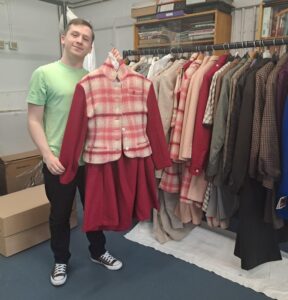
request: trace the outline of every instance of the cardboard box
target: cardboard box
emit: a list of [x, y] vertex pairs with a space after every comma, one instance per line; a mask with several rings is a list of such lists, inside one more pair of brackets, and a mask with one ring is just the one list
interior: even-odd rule
[[145, 2], [141, 1], [143, 2], [133, 4], [131, 10], [131, 17], [134, 18], [135, 18], [143, 16], [156, 14], [156, 1], [147, 1]]
[[0, 197], [0, 236], [5, 237], [12, 235], [19, 232], [24, 231], [31, 228], [43, 223], [48, 222], [49, 215], [50, 209], [50, 204], [46, 196], [45, 192], [44, 185], [41, 185], [34, 187], [6, 195]]
[[[45, 188], [43, 184], [38, 186], [34, 187], [6, 195], [0, 197], [0, 236], [5, 237], [10, 236], [16, 233], [27, 230], [40, 224], [48, 222], [49, 218], [50, 210], [50, 204], [47, 198], [45, 192]], [[74, 201], [72, 210], [76, 210], [76, 201]]]
[[[50, 239], [49, 223], [46, 222], [29, 229], [28, 229], [12, 235], [6, 237], [0, 236], [0, 253], [7, 257], [15, 254], [19, 252], [27, 249], [40, 243]], [[77, 214], [76, 210], [73, 210], [71, 216], [70, 221], [70, 225], [72, 229], [78, 225], [77, 219]]]
[[[0, 197], [0, 253], [5, 256], [9, 256], [38, 244], [49, 239], [50, 237], [49, 224], [50, 204], [46, 196], [44, 185], [37, 186], [6, 195]], [[76, 200], [73, 205], [71, 217], [71, 229], [77, 225], [77, 221]]]
[[43, 183], [42, 168], [42, 159], [38, 150], [26, 152], [12, 155], [4, 156], [0, 157], [0, 195], [3, 195], [18, 191], [23, 189]]

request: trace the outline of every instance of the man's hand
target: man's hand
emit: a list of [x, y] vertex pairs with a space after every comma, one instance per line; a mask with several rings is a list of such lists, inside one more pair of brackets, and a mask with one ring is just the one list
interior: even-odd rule
[[60, 175], [64, 173], [65, 169], [57, 157], [52, 154], [54, 153], [52, 153], [45, 157], [43, 157], [43, 160], [50, 172], [54, 175]]

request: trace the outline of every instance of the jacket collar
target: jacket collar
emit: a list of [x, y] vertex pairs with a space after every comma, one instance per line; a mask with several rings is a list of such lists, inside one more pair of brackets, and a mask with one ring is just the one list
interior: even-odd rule
[[103, 65], [102, 64], [102, 69], [105, 76], [112, 81], [114, 81], [118, 78], [121, 81], [126, 77], [129, 72], [129, 68], [125, 65], [124, 60], [122, 60], [120, 61], [118, 70], [115, 69], [109, 57], [107, 57]]

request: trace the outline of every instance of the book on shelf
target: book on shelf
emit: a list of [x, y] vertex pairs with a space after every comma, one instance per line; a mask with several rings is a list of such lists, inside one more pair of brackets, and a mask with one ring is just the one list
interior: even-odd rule
[[277, 14], [276, 15], [276, 23], [275, 36], [284, 36], [288, 34], [288, 8], [280, 10], [279, 10]]
[[156, 14], [150, 14], [152, 15], [148, 15], [136, 17], [136, 22], [142, 22], [146, 21], [155, 20], [156, 18]]
[[177, 11], [164, 12], [158, 13], [156, 14], [156, 18], [159, 19], [164, 19], [168, 18], [173, 17], [183, 16], [184, 15], [184, 11], [183, 10], [179, 10]]
[[[217, 0], [186, 0], [186, 3], [187, 5], [196, 4], [210, 2], [217, 2]], [[218, 0], [218, 2], [224, 2], [230, 5], [233, 5], [233, 0]]]
[[153, 39], [143, 40], [139, 40], [139, 47], [151, 46], [155, 45], [164, 44], [170, 43], [171, 42], [166, 40], [168, 39], [159, 38], [155, 38]]

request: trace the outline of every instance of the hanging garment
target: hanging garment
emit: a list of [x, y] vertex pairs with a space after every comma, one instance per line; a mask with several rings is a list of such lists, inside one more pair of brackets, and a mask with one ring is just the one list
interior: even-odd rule
[[[221, 168], [223, 160], [223, 148], [225, 139], [226, 131], [226, 122], [227, 118], [229, 101], [229, 97], [231, 78], [236, 71], [245, 63], [238, 60], [234, 60], [229, 66], [222, 74], [222, 80], [221, 91], [219, 96], [218, 103], [215, 103], [216, 107], [214, 116], [215, 120], [213, 124], [213, 129], [211, 143], [209, 157], [209, 161], [207, 166], [206, 171], [207, 176], [214, 178], [216, 175], [220, 178], [223, 173]], [[221, 179], [217, 180], [221, 184]]]
[[185, 101], [186, 101], [190, 81], [193, 75], [197, 70], [200, 66], [202, 62], [201, 60], [196, 59], [191, 62], [189, 62], [189, 67], [184, 71], [183, 78], [181, 83], [180, 92], [180, 96], [179, 103], [177, 111], [175, 123], [175, 127], [172, 130], [170, 141], [170, 155], [171, 159], [175, 161], [179, 161], [179, 153], [182, 127], [184, 116]]
[[147, 76], [148, 79], [152, 79], [155, 75], [163, 70], [164, 70], [167, 65], [171, 60], [174, 57], [170, 54], [168, 54], [166, 55], [160, 59], [156, 61], [153, 57], [153, 60]]
[[246, 270], [251, 269], [261, 264], [271, 261], [280, 260], [282, 259], [278, 245], [277, 234], [272, 225], [264, 221], [265, 202], [266, 192], [265, 188], [262, 187], [261, 184], [252, 179], [246, 178], [240, 195], [239, 222], [234, 254], [241, 259], [241, 267]]
[[[207, 56], [203, 57], [202, 55], [202, 60], [201, 64], [197, 70], [192, 76], [189, 84], [188, 91], [185, 102], [184, 113], [180, 142], [179, 157], [180, 160], [185, 161], [191, 158], [190, 156], [191, 152], [192, 142], [190, 144], [190, 137], [192, 140], [192, 135], [186, 132], [190, 127], [194, 126], [193, 120], [189, 120], [192, 118], [194, 119], [194, 112], [193, 110], [195, 103], [198, 99], [199, 92], [206, 69], [209, 61], [209, 57]], [[190, 117], [190, 106], [192, 108], [191, 112], [193, 112]], [[187, 150], [187, 155], [185, 154]], [[199, 60], [199, 57], [196, 59]], [[208, 65], [211, 67], [211, 64]]]
[[248, 58], [246, 62], [243, 66], [243, 67], [236, 71], [232, 77], [231, 82], [231, 86], [229, 100], [227, 120], [226, 127], [226, 132], [224, 144], [223, 155], [223, 179], [226, 183], [228, 179], [231, 171], [233, 154], [234, 148], [234, 144], [232, 148], [231, 144], [231, 141], [232, 137], [230, 131], [231, 125], [233, 121], [232, 117], [232, 113], [234, 110], [235, 105], [238, 86], [238, 82], [242, 76], [244, 74], [245, 74], [250, 67], [252, 60], [251, 58]]
[[158, 104], [162, 123], [166, 139], [169, 140], [170, 138], [170, 128], [173, 111], [174, 93], [174, 88], [176, 83], [177, 75], [177, 70], [182, 67], [186, 60], [181, 59], [180, 61], [175, 61], [173, 65], [167, 70], [160, 75], [160, 82], [158, 98]]
[[192, 148], [190, 170], [191, 174], [197, 175], [203, 171], [206, 166], [212, 130], [212, 127], [203, 126], [202, 121], [203, 120], [206, 107], [209, 95], [209, 92], [213, 76], [226, 62], [227, 58], [227, 55], [222, 55], [217, 61], [217, 62], [204, 76], [202, 85], [200, 89], [198, 102], [195, 120], [195, 126], [192, 143]]
[[274, 188], [274, 183], [280, 179], [281, 168], [280, 163], [280, 156], [279, 141], [280, 137], [277, 135], [280, 131], [277, 127], [276, 109], [275, 104], [278, 75], [281, 69], [285, 64], [288, 60], [288, 53], [285, 53], [279, 60], [277, 64], [270, 74], [267, 81], [266, 88], [266, 96], [264, 109], [263, 114], [261, 130], [261, 137], [259, 155], [258, 173], [263, 177], [262, 185], [270, 189]]
[[253, 69], [251, 66], [253, 64], [251, 63], [247, 65], [244, 71], [240, 77], [236, 85], [235, 96], [234, 100], [231, 104], [231, 110], [229, 114], [230, 116], [229, 129], [227, 133], [227, 137], [225, 137], [225, 141], [223, 159], [225, 163], [223, 166], [223, 180], [228, 181], [232, 168], [233, 159], [237, 132], [241, 105], [243, 97], [243, 90], [246, 82], [247, 76]]
[[252, 135], [250, 156], [249, 167], [249, 173], [250, 177], [261, 181], [260, 175], [257, 173], [258, 169], [258, 161], [260, 144], [261, 128], [261, 123], [263, 115], [263, 112], [265, 104], [265, 94], [266, 83], [269, 75], [275, 66], [274, 62], [270, 61], [256, 73], [255, 90], [255, 98], [254, 111], [253, 122]]
[[216, 94], [216, 87], [218, 78], [222, 72], [224, 72], [226, 68], [228, 68], [231, 63], [232, 62], [227, 62], [226, 64], [215, 73], [211, 82], [207, 104], [205, 109], [205, 113], [203, 119], [203, 125], [205, 125], [209, 126], [213, 124], [213, 119], [215, 107], [216, 100], [215, 102]]
[[78, 165], [78, 161], [83, 147], [83, 158], [86, 164], [86, 185], [84, 223], [84, 230], [88, 231], [104, 229], [120, 230], [129, 229], [133, 216], [141, 220], [150, 219], [150, 208], [159, 208], [156, 192], [156, 185], [154, 175], [154, 168], [160, 169], [170, 165], [170, 161], [154, 90], [151, 82], [129, 68], [122, 61], [118, 70], [114, 69], [109, 56], [103, 65], [83, 78], [76, 88], [59, 158], [66, 170], [61, 177], [61, 183], [68, 183], [74, 178]]
[[288, 140], [287, 136], [288, 124], [288, 98], [287, 96], [284, 105], [283, 121], [282, 126], [282, 171], [281, 178], [278, 189], [277, 194], [277, 202], [276, 211], [279, 216], [286, 220], [288, 220]]
[[255, 91], [256, 73], [266, 64], [271, 60], [268, 58], [260, 61], [255, 64], [252, 71], [247, 76], [247, 78], [243, 93], [243, 98], [240, 110], [238, 128], [235, 146], [234, 156], [233, 161], [231, 174], [229, 184], [232, 190], [237, 194], [243, 185], [248, 172], [250, 155], [251, 143], [253, 120], [253, 116], [255, 96]]
[[276, 111], [277, 123], [277, 127], [280, 129], [279, 136], [281, 136], [282, 123], [282, 119], [286, 97], [288, 93], [288, 84], [287, 86], [288, 78], [288, 62], [286, 62], [279, 73], [277, 84], [276, 103]]
[[[186, 123], [183, 123], [184, 129], [183, 127], [181, 139], [184, 138], [183, 145], [183, 149], [180, 155], [186, 159], [191, 159], [192, 149], [192, 142], [194, 133], [196, 114], [197, 110], [198, 102], [202, 100], [200, 92], [204, 76], [218, 61], [218, 56], [212, 56], [208, 58], [207, 64], [201, 66], [198, 70], [194, 80], [193, 90], [191, 95], [191, 99], [188, 100], [190, 101], [185, 103], [189, 103], [188, 110], [188, 114], [187, 118]], [[180, 145], [180, 151], [181, 149], [181, 143]], [[181, 142], [182, 144], [182, 139]]]

